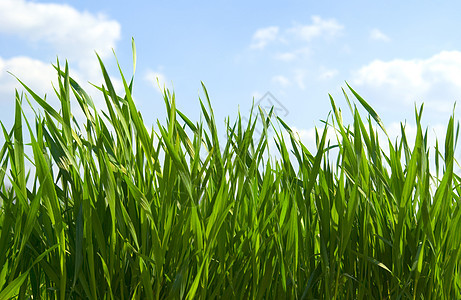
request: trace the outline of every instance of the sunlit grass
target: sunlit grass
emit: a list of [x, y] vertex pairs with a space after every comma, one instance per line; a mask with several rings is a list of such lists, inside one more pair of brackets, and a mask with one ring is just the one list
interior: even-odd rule
[[[331, 97], [332, 113], [317, 134], [317, 149], [307, 149], [284, 122], [259, 109], [244, 123], [241, 117], [227, 124], [227, 140], [220, 140], [209, 97], [203, 85], [204, 98], [199, 100], [205, 122], [193, 122], [175, 107], [175, 94], [164, 90], [167, 123], [158, 122], [156, 132], [147, 128], [132, 99], [133, 79], [127, 80], [119, 70], [126, 91], [123, 96], [117, 95], [104, 66], [100, 61], [105, 84], [99, 88], [106, 103], [105, 112], [98, 111], [85, 91], [71, 78], [67, 66], [56, 65], [59, 85], [55, 90], [62, 107], [52, 107], [24, 84], [28, 99], [44, 111], [29, 121], [23, 115], [24, 99], [17, 93], [14, 127], [3, 131], [6, 141], [0, 152], [0, 299], [184, 299], [280, 299], [289, 298], [324, 299], [461, 299], [460, 246], [461, 242], [460, 177], [454, 173], [454, 150], [458, 134], [453, 117], [449, 118], [446, 130], [444, 153], [427, 147], [427, 132], [421, 125], [421, 111], [415, 111], [417, 130], [414, 146], [411, 150], [403, 128], [401, 140], [388, 141], [388, 151], [384, 152], [377, 134], [387, 136], [377, 113], [348, 85], [348, 90], [370, 116], [364, 121], [353, 103], [347, 99], [353, 118], [352, 125], [343, 124], [340, 110]], [[274, 130], [277, 155], [267, 159], [269, 129]], [[25, 153], [28, 147], [32, 151], [33, 176], [26, 176]], [[78, 125], [70, 107], [81, 109], [87, 119]], [[256, 122], [264, 123], [264, 132], [257, 140], [255, 130]], [[335, 132], [337, 141], [327, 141], [327, 131]], [[430, 172], [430, 163], [435, 163], [437, 176]], [[25, 145], [23, 135], [29, 135], [32, 143]], [[333, 150], [338, 152], [333, 161], [328, 154]]]

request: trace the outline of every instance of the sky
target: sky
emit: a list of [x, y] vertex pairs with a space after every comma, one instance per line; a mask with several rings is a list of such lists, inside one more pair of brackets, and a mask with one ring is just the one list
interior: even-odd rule
[[[199, 97], [204, 98], [201, 82], [205, 84], [211, 99], [218, 127], [224, 129], [224, 118], [235, 120], [239, 111], [243, 118], [248, 117], [253, 102], [264, 107], [272, 105], [285, 122], [298, 132], [302, 141], [314, 146], [314, 127], [321, 127], [331, 109], [329, 93], [348, 120], [349, 110], [341, 90], [348, 83], [377, 111], [391, 136], [398, 136], [401, 122], [405, 122], [410, 136], [415, 132], [414, 109], [424, 103], [423, 123], [429, 127], [430, 141], [441, 140], [450, 115], [461, 116], [460, 105], [453, 105], [461, 100], [461, 76], [460, 1], [308, 1], [174, 1], [0, 0], [0, 119], [9, 129], [14, 120], [15, 90], [23, 91], [12, 73], [58, 108], [51, 83], [56, 84], [56, 74], [52, 66], [58, 58], [61, 65], [68, 61], [72, 76], [89, 92], [98, 107], [104, 108], [103, 98], [89, 82], [100, 86], [103, 82], [95, 51], [111, 71], [117, 91], [123, 91], [113, 50], [127, 78], [133, 73], [131, 39], [135, 39], [137, 58], [134, 91], [136, 104], [148, 126], [165, 119], [165, 108], [161, 92], [157, 82], [175, 92], [177, 107], [194, 121], [200, 121]], [[79, 108], [75, 100], [72, 104], [77, 117]]]

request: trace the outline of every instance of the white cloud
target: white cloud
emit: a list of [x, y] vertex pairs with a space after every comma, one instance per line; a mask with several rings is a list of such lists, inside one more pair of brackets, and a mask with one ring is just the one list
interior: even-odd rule
[[[428, 126], [428, 139], [427, 143], [429, 148], [434, 147], [437, 139], [439, 143], [439, 147], [443, 150], [446, 132], [446, 124], [435, 123]], [[409, 147], [413, 148], [416, 137], [417, 132], [417, 128], [414, 119], [413, 122], [404, 123], [403, 125], [405, 129], [405, 135], [408, 141]], [[387, 131], [392, 142], [396, 139], [402, 139], [401, 124], [398, 122], [391, 122], [387, 127]], [[425, 131], [426, 127], [422, 126], [423, 132]]]
[[288, 62], [291, 61], [295, 60], [297, 58], [297, 54], [294, 52], [286, 52], [282, 53], [277, 53], [274, 57], [279, 60]]
[[361, 68], [353, 73], [352, 85], [361, 87], [362, 91], [365, 90], [375, 99], [380, 99], [389, 103], [411, 105], [416, 101], [421, 101], [434, 112], [445, 113], [450, 112], [453, 107], [453, 102], [460, 99], [461, 93], [461, 51], [443, 51], [427, 59], [419, 59], [405, 60], [399, 59], [388, 61], [376, 60]]
[[[292, 127], [292, 129], [295, 134], [299, 139], [308, 149], [308, 150], [312, 151], [317, 148], [316, 142], [316, 129], [318, 134], [320, 139], [321, 139], [323, 133], [324, 127], [312, 128], [307, 129]], [[333, 128], [329, 127], [327, 129], [326, 140], [325, 144], [333, 145], [338, 143], [338, 138]]]
[[292, 129], [295, 134], [299, 139], [307, 148], [310, 152], [317, 148], [316, 147], [316, 139], [315, 128], [303, 129], [299, 129], [295, 127], [290, 128]]
[[258, 91], [253, 91], [251, 94], [251, 99], [254, 99], [255, 101], [255, 102], [259, 100], [263, 97], [264, 94]]
[[[27, 91], [15, 77], [20, 80], [35, 93], [42, 98], [46, 95], [47, 102], [59, 111], [60, 103], [53, 88], [59, 89], [57, 72], [50, 63], [46, 63], [40, 60], [24, 56], [18, 56], [8, 59], [4, 59], [0, 56], [0, 101], [6, 105], [11, 107], [11, 112], [13, 114], [16, 88], [20, 94]], [[89, 79], [87, 74], [77, 70], [69, 70], [71, 78], [77, 81], [92, 99], [95, 105], [98, 110], [104, 110], [106, 105], [101, 92], [81, 78]], [[80, 122], [85, 120], [84, 115], [76, 103], [72, 99], [71, 103], [73, 116]], [[117, 78], [110, 78], [117, 95], [124, 95], [124, 89], [122, 81]], [[98, 78], [94, 77], [93, 83], [98, 86], [102, 86], [103, 80], [101, 76]], [[33, 97], [28, 98], [34, 103]], [[32, 112], [25, 105], [27, 111]], [[60, 67], [64, 70], [64, 65]]]
[[[289, 125], [294, 135], [295, 140], [300, 141], [307, 149], [311, 154], [315, 155], [317, 152], [316, 133], [316, 129], [320, 139], [322, 136], [324, 128], [323, 126], [317, 128], [298, 128], [294, 126]], [[290, 136], [288, 132], [284, 129], [282, 129], [282, 134], [285, 141], [291, 162], [294, 163], [295, 168], [297, 164], [296, 158], [292, 151], [294, 150], [290, 141]], [[268, 145], [269, 150], [272, 157], [277, 159], [281, 159], [279, 151], [274, 140], [275, 135], [270, 137]], [[326, 140], [325, 145], [334, 145], [338, 143], [337, 137], [334, 130], [331, 128], [327, 128]], [[337, 149], [332, 149], [334, 150], [330, 150], [330, 162], [337, 158], [336, 157], [338, 153]]]
[[[20, 47], [27, 50], [34, 48], [44, 48], [52, 56], [56, 55], [60, 57], [62, 68], [66, 58], [69, 62], [70, 74], [89, 93], [98, 108], [104, 107], [104, 102], [99, 91], [89, 85], [88, 81], [100, 86], [103, 82], [99, 64], [94, 51], [97, 51], [102, 59], [111, 56], [111, 52], [120, 38], [121, 26], [117, 21], [108, 19], [105, 15], [79, 11], [68, 5], [61, 4], [43, 3], [21, 0], [0, 0], [0, 35], [11, 35], [23, 39], [24, 43]], [[0, 100], [8, 102], [14, 98], [14, 89], [24, 90], [13, 76], [8, 75], [7, 71], [11, 72], [20, 79], [35, 92], [41, 96], [46, 93], [49, 99], [55, 97], [51, 82], [56, 82], [57, 74], [50, 62], [37, 57], [17, 56], [6, 58], [0, 56]], [[123, 93], [123, 86], [120, 80], [116, 78], [110, 78], [117, 92]]]
[[[307, 73], [305, 69], [295, 69], [290, 76], [276, 75], [271, 78], [271, 81], [276, 84], [282, 88], [285, 88], [294, 85], [298, 87], [298, 88], [302, 90], [306, 88], [307, 80]], [[329, 69], [323, 66], [321, 66], [318, 73], [317, 78], [321, 80], [328, 80], [332, 79], [338, 75], [339, 71], [335, 69]]]
[[370, 38], [373, 40], [381, 41], [386, 42], [390, 42], [391, 40], [389, 37], [378, 29], [375, 28], [370, 31]]
[[295, 70], [294, 73], [294, 80], [298, 87], [303, 90], [305, 89], [305, 82], [306, 72], [303, 70]]
[[[54, 68], [51, 63], [47, 63], [40, 60], [25, 56], [17, 56], [7, 59], [0, 57], [0, 101], [7, 103], [14, 103], [14, 99], [15, 88], [19, 93], [26, 92], [24, 88], [15, 77], [19, 79], [35, 93], [41, 97], [45, 96], [50, 105], [54, 107], [59, 107], [59, 102], [53, 87], [58, 88], [57, 79], [58, 79], [57, 72]], [[78, 68], [70, 68], [69, 72], [71, 77], [79, 83], [92, 99], [97, 109], [104, 109], [106, 105], [101, 92], [89, 83], [90, 82], [98, 86], [105, 84], [100, 71], [97, 75], [89, 73], [85, 70], [81, 70]], [[117, 78], [111, 77], [111, 81], [117, 94], [124, 95], [124, 89], [122, 81]], [[77, 119], [82, 120], [83, 115], [75, 102], [72, 102], [74, 115]], [[64, 69], [64, 65], [61, 65], [61, 69]]]
[[[428, 127], [427, 149], [429, 150], [430, 160], [429, 167], [432, 175], [435, 175], [435, 165], [434, 160], [436, 140], [438, 140], [438, 144], [440, 153], [444, 154], [444, 146], [446, 130], [446, 125], [437, 123]], [[316, 132], [316, 128], [299, 128], [291, 126], [293, 132], [296, 140], [300, 141], [312, 155], [317, 155]], [[385, 126], [392, 144], [395, 144], [396, 138], [399, 142], [402, 137], [399, 122], [393, 122]], [[417, 131], [415, 123], [408, 124], [405, 125], [405, 133], [409, 148], [413, 149]], [[341, 142], [341, 137], [339, 133], [334, 131], [336, 130], [328, 126], [325, 145], [333, 146]], [[295, 168], [298, 166], [296, 158], [292, 151], [292, 146], [289, 135], [283, 128], [282, 134], [286, 144], [290, 159]], [[389, 153], [389, 141], [382, 131], [378, 130], [379, 143], [381, 149], [388, 157]], [[275, 142], [272, 137], [267, 145], [273, 158], [282, 159]], [[329, 151], [329, 162], [334, 164], [337, 159], [339, 153], [338, 148], [334, 148]], [[317, 128], [318, 137], [321, 138], [324, 130], [323, 125]], [[384, 164], [390, 172], [390, 168], [383, 159]], [[457, 151], [454, 157], [458, 157], [459, 151]], [[402, 157], [402, 164], [404, 164], [404, 154]], [[455, 169], [459, 171], [459, 167], [455, 165]], [[441, 160], [441, 165], [443, 169], [443, 160]], [[375, 131], [378, 126], [373, 126]]]
[[274, 57], [279, 60], [288, 62], [299, 58], [306, 57], [312, 53], [308, 47], [303, 47], [305, 48], [294, 49], [296, 50], [280, 53], [275, 54]]
[[[430, 152], [432, 165], [430, 167], [432, 171], [434, 171], [433, 158], [435, 151], [436, 140], [437, 142], [438, 140], [439, 150], [443, 155], [444, 151], [444, 147], [446, 131], [446, 126], [443, 124], [438, 123], [428, 126], [427, 137], [427, 148]], [[295, 135], [311, 153], [315, 154], [317, 149], [316, 140], [316, 128], [299, 128], [292, 126], [291, 128]], [[400, 141], [402, 137], [401, 128], [401, 124], [398, 122], [393, 122], [386, 125], [386, 130], [393, 145], [396, 140]], [[405, 135], [410, 149], [413, 149], [418, 127], [413, 123], [404, 124]], [[341, 143], [341, 137], [339, 133], [335, 131], [332, 127], [327, 127], [326, 144], [334, 145], [338, 143], [338, 137]], [[389, 142], [385, 134], [379, 129], [378, 131], [379, 143], [382, 150], [389, 156]], [[330, 161], [336, 160], [337, 150], [336, 150], [331, 153]], [[323, 127], [318, 127], [317, 131], [320, 139], [323, 133]], [[284, 135], [286, 142], [289, 138], [289, 135], [284, 131]], [[291, 149], [291, 143], [287, 143], [289, 149]], [[373, 130], [377, 130], [377, 125], [375, 125]], [[426, 127], [423, 127], [423, 132], [425, 131]], [[292, 161], [294, 158], [292, 155]]]
[[323, 19], [319, 16], [312, 16], [312, 25], [296, 25], [293, 27], [288, 29], [287, 32], [294, 35], [303, 40], [309, 42], [315, 38], [321, 37], [328, 38], [334, 37], [340, 34], [344, 28], [344, 26], [340, 24], [334, 19]]
[[32, 43], [46, 43], [56, 50], [56, 53], [67, 58], [82, 61], [89, 57], [93, 57], [95, 49], [102, 57], [106, 57], [111, 54], [111, 49], [115, 48], [116, 42], [120, 39], [121, 27], [117, 21], [110, 20], [105, 16], [101, 14], [94, 15], [88, 12], [81, 12], [70, 6], [63, 4], [39, 3], [22, 0], [2, 0], [0, 3], [0, 33], [12, 35], [23, 38]]
[[149, 70], [145, 73], [144, 79], [150, 83], [155, 89], [157, 91], [162, 94], [163, 94], [163, 89], [168, 87], [166, 76], [162, 73], [157, 71]]
[[324, 67], [321, 67], [320, 69], [320, 73], [319, 78], [322, 80], [326, 80], [331, 79], [338, 75], [339, 71], [335, 69], [328, 69]]
[[29, 57], [16, 57], [9, 59], [2, 59], [0, 56], [0, 93], [14, 96], [14, 88], [20, 88], [20, 84], [18, 83], [17, 79], [7, 72], [9, 72], [16, 76], [38, 94], [43, 94], [48, 91], [51, 86], [52, 81], [55, 81], [56, 76], [56, 72], [51, 65]]
[[[434, 159], [436, 142], [438, 142], [439, 151], [443, 156], [445, 149], [446, 125], [441, 123], [427, 125], [423, 125], [422, 129], [424, 134], [427, 128], [427, 150], [429, 150], [430, 159], [430, 163], [429, 167], [431, 172], [435, 172], [435, 161]], [[400, 122], [392, 122], [385, 127], [393, 146], [397, 140], [399, 143], [402, 139], [401, 124]], [[406, 138], [409, 148], [413, 150], [417, 133], [417, 128], [414, 120], [411, 122], [403, 123]], [[387, 154], [389, 154], [389, 145], [387, 137], [383, 133], [379, 132], [379, 141], [381, 149]], [[459, 151], [456, 151], [455, 157]]]
[[280, 29], [276, 26], [272, 26], [270, 27], [262, 28], [257, 30], [254, 34], [252, 39], [252, 43], [249, 48], [256, 49], [264, 49], [268, 43], [275, 41], [277, 37], [279, 30]]
[[[312, 16], [312, 23], [307, 25], [303, 24], [296, 24], [284, 30], [280, 30], [280, 28], [276, 26], [267, 27], [259, 29], [253, 34], [252, 41], [250, 48], [262, 50], [270, 43], [276, 43], [280, 45], [291, 47], [296, 44], [296, 48], [281, 52], [275, 55], [276, 58], [285, 61], [290, 61], [295, 59], [302, 55], [309, 54], [310, 50], [305, 44], [310, 43], [315, 39], [322, 38], [327, 40], [336, 37], [342, 33], [344, 26], [340, 24], [334, 19], [324, 19], [319, 16]], [[303, 46], [299, 47], [300, 42]]]
[[286, 77], [281, 75], [277, 75], [277, 76], [272, 77], [272, 82], [276, 83], [283, 87], [287, 87], [287, 86], [291, 85], [291, 84], [290, 80]]

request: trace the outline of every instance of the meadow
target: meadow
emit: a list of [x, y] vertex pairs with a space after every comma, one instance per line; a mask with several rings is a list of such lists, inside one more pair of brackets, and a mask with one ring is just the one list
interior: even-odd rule
[[[2, 125], [5, 141], [0, 151], [0, 299], [351, 299], [461, 299], [461, 177], [453, 171], [457, 168], [454, 152], [459, 130], [453, 115], [448, 118], [444, 145], [428, 146], [428, 130], [420, 125], [423, 108], [415, 109], [416, 138], [409, 142], [403, 124], [400, 139], [391, 140], [375, 110], [348, 84], [344, 94], [353, 122], [344, 124], [341, 110], [330, 96], [332, 110], [317, 134], [316, 149], [308, 149], [284, 121], [268, 111], [255, 107], [246, 123], [239, 114], [234, 121], [226, 120], [226, 140], [220, 139], [210, 99], [203, 84], [203, 97], [196, 102], [201, 106], [203, 121], [192, 121], [176, 107], [175, 94], [165, 88], [164, 97], [167, 120], [148, 129], [132, 98], [134, 80], [119, 73], [124, 85], [124, 95], [117, 95], [103, 62], [99, 60], [105, 83], [97, 88], [107, 104], [103, 112], [96, 109], [93, 101], [69, 73], [68, 65], [55, 64], [59, 85], [54, 88], [61, 107], [53, 107], [21, 81], [26, 94], [16, 93], [15, 122], [11, 129]], [[26, 103], [35, 110], [35, 118], [28, 120], [22, 111]], [[77, 108], [85, 115], [85, 122], [77, 122], [73, 114]], [[274, 140], [277, 155], [268, 154], [270, 139]], [[256, 124], [263, 124], [263, 134], [255, 135]], [[30, 160], [35, 172], [27, 171], [25, 160]], [[327, 132], [334, 132], [336, 140], [327, 140]], [[380, 145], [381, 136], [385, 137], [386, 145]], [[359, 108], [366, 112], [366, 119], [359, 112]]]

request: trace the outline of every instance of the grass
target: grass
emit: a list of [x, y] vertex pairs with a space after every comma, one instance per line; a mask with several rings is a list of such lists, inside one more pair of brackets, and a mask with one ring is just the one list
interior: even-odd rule
[[[158, 122], [156, 130], [147, 128], [132, 99], [133, 77], [128, 81], [120, 71], [126, 93], [117, 96], [104, 65], [100, 60], [105, 83], [98, 87], [106, 103], [106, 112], [98, 111], [89, 96], [71, 77], [67, 66], [56, 65], [59, 85], [55, 88], [61, 107], [53, 107], [23, 84], [27, 96], [16, 95], [15, 125], [9, 130], [2, 125], [5, 141], [0, 153], [0, 299], [263, 299], [461, 299], [461, 211], [461, 179], [455, 172], [454, 150], [459, 132], [453, 117], [449, 117], [444, 147], [427, 148], [428, 133], [421, 125], [422, 109], [415, 111], [417, 130], [414, 147], [410, 148], [403, 125], [400, 140], [388, 141], [388, 151], [383, 150], [377, 133], [387, 136], [378, 115], [351, 87], [347, 87], [357, 103], [369, 113], [365, 121], [344, 92], [353, 117], [353, 124], [343, 124], [341, 113], [331, 96], [332, 113], [321, 130], [317, 130], [317, 149], [308, 150], [283, 121], [259, 109], [245, 124], [239, 115], [234, 123], [226, 121], [228, 140], [220, 140], [209, 97], [203, 85], [204, 98], [199, 100], [205, 122], [193, 122], [176, 108], [174, 92], [164, 91], [167, 119], [165, 124]], [[23, 98], [40, 111], [31, 122], [23, 114]], [[268, 158], [268, 129], [273, 129], [277, 155]], [[74, 119], [71, 107], [77, 104], [86, 119], [81, 125]], [[264, 123], [264, 133], [254, 140], [257, 121]], [[25, 159], [30, 159], [35, 172], [27, 173]], [[326, 131], [335, 133], [337, 141], [328, 141]], [[30, 136], [31, 143], [24, 144], [24, 136]], [[431, 173], [430, 164], [435, 164], [435, 174]], [[25, 149], [30, 149], [33, 155], [29, 158]]]

